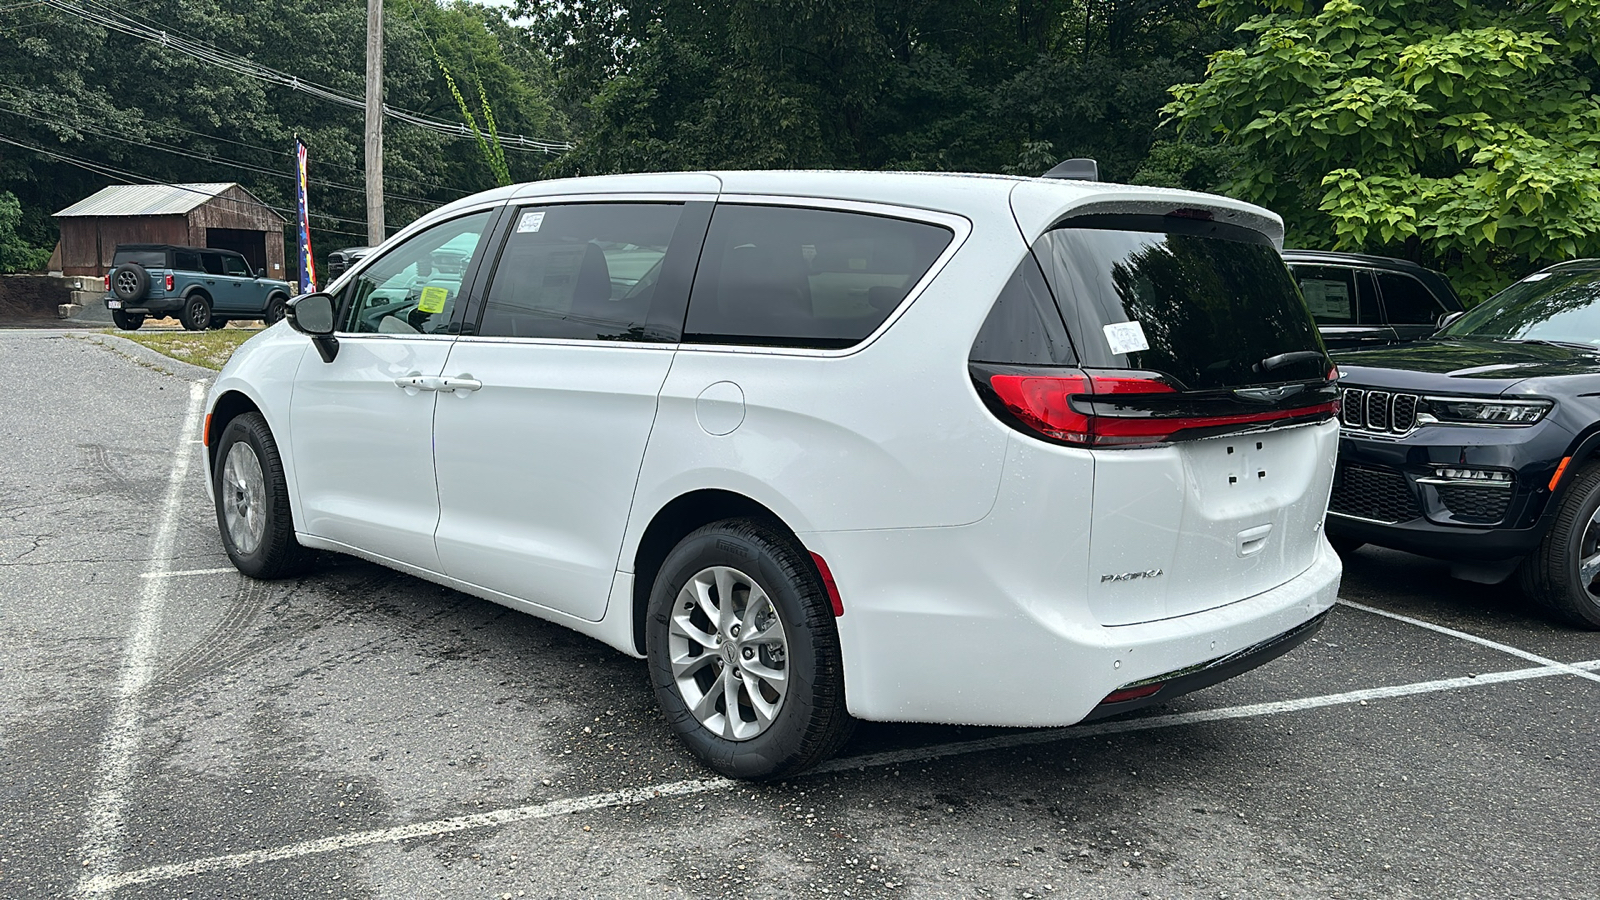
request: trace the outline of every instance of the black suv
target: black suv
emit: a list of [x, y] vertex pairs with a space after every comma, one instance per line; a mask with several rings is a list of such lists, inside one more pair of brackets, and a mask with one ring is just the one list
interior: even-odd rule
[[1282, 252], [1320, 329], [1325, 345], [1330, 349], [1363, 348], [1429, 337], [1449, 316], [1462, 312], [1465, 307], [1444, 275], [1406, 260], [1352, 253], [1292, 250]]
[[1329, 538], [1345, 553], [1365, 542], [1468, 564], [1462, 573], [1488, 582], [1516, 571], [1524, 592], [1576, 625], [1600, 629], [1600, 319], [1600, 260], [1579, 260], [1554, 266], [1526, 278], [1449, 324], [1431, 339], [1403, 345], [1335, 354], [1344, 384], [1339, 462], [1326, 525]]

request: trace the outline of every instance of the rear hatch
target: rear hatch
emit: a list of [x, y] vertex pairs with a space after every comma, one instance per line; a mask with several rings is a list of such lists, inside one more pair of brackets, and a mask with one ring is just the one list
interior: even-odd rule
[[1008, 365], [985, 362], [975, 346], [973, 376], [992, 408], [1018, 428], [1049, 441], [1087, 449], [1093, 456], [1095, 473], [1089, 579], [1089, 605], [1103, 625], [1121, 625], [1179, 616], [1237, 601], [1280, 585], [1310, 568], [1318, 551], [1337, 441], [1335, 375], [1309, 311], [1271, 240], [1259, 231], [1213, 220], [1206, 209], [1182, 208], [1169, 214], [1091, 215], [1063, 219], [1034, 242], [1034, 255], [1071, 342], [1070, 357]]

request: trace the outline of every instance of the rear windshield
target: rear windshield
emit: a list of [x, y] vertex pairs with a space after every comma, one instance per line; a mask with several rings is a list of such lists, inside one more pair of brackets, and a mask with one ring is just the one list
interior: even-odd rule
[[113, 266], [119, 266], [130, 262], [137, 263], [146, 268], [164, 268], [166, 264], [166, 253], [162, 250], [117, 250], [114, 256]]
[[[1329, 367], [1324, 356], [1311, 357], [1306, 351], [1324, 352], [1316, 325], [1279, 253], [1263, 236], [1242, 228], [1158, 217], [1106, 216], [1075, 220], [1044, 235], [1034, 248], [1085, 366], [1161, 371], [1187, 390], [1211, 390], [1254, 384], [1321, 379]], [[1297, 356], [1265, 364], [1285, 354]]]

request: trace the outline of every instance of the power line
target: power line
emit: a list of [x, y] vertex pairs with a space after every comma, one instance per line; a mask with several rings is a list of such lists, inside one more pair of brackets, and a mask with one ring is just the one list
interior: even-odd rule
[[[330, 102], [356, 109], [365, 109], [364, 99], [261, 65], [245, 57], [229, 55], [208, 44], [187, 37], [168, 29], [161, 29], [115, 12], [100, 12], [63, 0], [43, 0], [47, 5], [106, 28], [156, 43], [222, 69], [303, 92]], [[384, 104], [384, 116], [453, 137], [477, 140], [465, 124], [450, 123]], [[550, 153], [572, 149], [570, 142], [547, 141], [520, 135], [501, 134], [502, 145], [519, 150]]]
[[[169, 187], [203, 195], [214, 201], [234, 203], [241, 206], [247, 205], [242, 201], [222, 197], [182, 185], [164, 181], [89, 160], [31, 145], [0, 135], [0, 142], [21, 148], [94, 173], [129, 183], [139, 183]], [[337, 229], [318, 226], [318, 231], [366, 239], [366, 235]], [[344, 223], [365, 224], [359, 221], [321, 213], [312, 213], [312, 217], [328, 219]], [[297, 216], [297, 211], [260, 202], [261, 206], [279, 213]]]
[[[294, 181], [297, 177], [290, 173], [212, 155], [196, 153], [153, 140], [139, 141], [124, 137], [89, 126], [41, 116], [9, 108], [0, 99], [0, 111], [25, 117], [40, 122], [84, 132], [135, 146], [145, 147], [244, 171]], [[364, 189], [345, 184], [318, 179], [308, 179], [309, 183], [316, 186], [360, 194], [364, 193]], [[391, 194], [395, 199], [431, 207], [439, 205], [439, 201]]]

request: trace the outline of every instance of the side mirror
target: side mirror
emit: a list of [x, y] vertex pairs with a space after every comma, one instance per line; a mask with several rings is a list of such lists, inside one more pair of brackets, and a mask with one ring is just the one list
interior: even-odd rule
[[265, 268], [260, 268], [256, 270], [255, 277], [257, 279], [266, 278], [267, 273]]
[[310, 336], [324, 362], [331, 363], [336, 357], [338, 349], [337, 339], [333, 337], [335, 313], [334, 301], [331, 295], [323, 292], [314, 292], [293, 298], [287, 305], [285, 317], [293, 329]]
[[1442, 330], [1465, 314], [1462, 310], [1443, 314], [1439, 318], [1437, 322], [1437, 330]]

